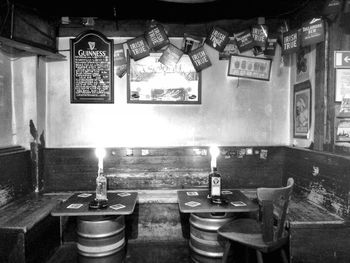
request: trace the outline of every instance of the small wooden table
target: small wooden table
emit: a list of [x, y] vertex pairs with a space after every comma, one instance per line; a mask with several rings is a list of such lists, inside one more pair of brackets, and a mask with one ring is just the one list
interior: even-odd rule
[[227, 202], [220, 204], [213, 204], [208, 197], [208, 190], [204, 190], [181, 190], [177, 192], [178, 198], [179, 208], [182, 213], [191, 213], [189, 218], [190, 226], [190, 236], [189, 245], [191, 253], [191, 257], [194, 262], [211, 262], [218, 263], [222, 260], [224, 249], [221, 241], [218, 236], [217, 231], [222, 225], [233, 220], [236, 216], [236, 213], [254, 212], [258, 211], [259, 207], [258, 204], [253, 202], [240, 191], [235, 189], [222, 190], [222, 196]]
[[95, 193], [76, 193], [74, 194], [51, 211], [51, 216], [77, 216], [77, 246], [79, 257], [79, 262], [91, 262], [91, 258], [95, 262], [99, 262], [105, 260], [109, 262], [124, 262], [125, 252], [125, 228], [124, 215], [128, 215], [133, 213], [137, 200], [138, 192], [107, 192], [108, 204], [107, 208], [97, 209], [90, 209], [89, 204], [95, 197]]
[[[137, 201], [138, 193], [136, 192], [108, 192], [107, 196], [108, 200], [108, 207], [103, 209], [89, 209], [89, 204], [95, 197], [95, 193], [89, 193], [86, 192], [82, 193], [76, 193], [74, 194], [51, 211], [51, 216], [92, 216], [115, 215], [128, 215], [133, 213]], [[115, 209], [111, 208], [116, 205]], [[117, 205], [122, 205], [122, 207]]]
[[245, 212], [253, 212], [259, 209], [258, 205], [245, 196], [240, 190], [236, 189], [228, 189], [222, 191], [222, 195], [228, 202], [224, 204], [213, 204], [208, 197], [208, 190], [199, 189], [201, 190], [181, 190], [177, 191], [178, 197], [179, 208], [182, 213], [227, 213], [234, 212], [232, 213]]

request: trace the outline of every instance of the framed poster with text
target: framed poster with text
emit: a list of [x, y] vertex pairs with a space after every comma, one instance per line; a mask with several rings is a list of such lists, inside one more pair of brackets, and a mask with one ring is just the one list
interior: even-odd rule
[[271, 64], [272, 60], [271, 59], [251, 57], [235, 55], [231, 55], [230, 58], [228, 70], [228, 76], [231, 76], [247, 78], [269, 81], [270, 77], [271, 68]]
[[70, 40], [71, 52], [71, 103], [114, 103], [113, 82], [113, 40], [109, 40], [102, 33], [92, 30], [81, 33], [77, 38]]

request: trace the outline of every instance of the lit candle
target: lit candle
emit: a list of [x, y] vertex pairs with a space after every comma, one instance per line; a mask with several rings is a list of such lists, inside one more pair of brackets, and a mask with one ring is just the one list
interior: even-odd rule
[[104, 158], [106, 153], [104, 148], [96, 148], [95, 153], [98, 158], [98, 169], [100, 169], [98, 170], [103, 169], [103, 158]]
[[219, 154], [219, 148], [216, 146], [212, 146], [210, 147], [211, 161], [211, 170], [213, 170], [213, 168], [217, 167], [217, 157]]

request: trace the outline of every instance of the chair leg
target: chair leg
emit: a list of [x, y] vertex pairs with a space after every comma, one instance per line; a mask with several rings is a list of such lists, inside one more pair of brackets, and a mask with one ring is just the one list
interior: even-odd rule
[[231, 244], [231, 243], [228, 239], [225, 243], [224, 253], [222, 259], [222, 263], [227, 263], [228, 257], [230, 252]]
[[283, 263], [288, 263], [289, 262], [285, 251], [282, 247], [282, 249], [280, 251]]
[[263, 258], [262, 253], [258, 250], [256, 250], [257, 262], [259, 263], [263, 263]]

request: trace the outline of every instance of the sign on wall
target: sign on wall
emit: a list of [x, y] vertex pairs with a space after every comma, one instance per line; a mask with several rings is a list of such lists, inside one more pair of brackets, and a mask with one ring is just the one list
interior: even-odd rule
[[113, 40], [109, 40], [102, 33], [92, 30], [81, 33], [77, 38], [70, 40], [71, 50], [71, 103], [114, 103], [113, 84]]
[[301, 45], [304, 47], [310, 45], [316, 44], [324, 41], [324, 24], [322, 19], [318, 18], [319, 19], [313, 19], [303, 24], [301, 30]]
[[337, 68], [350, 68], [350, 51], [334, 51], [334, 67]]

